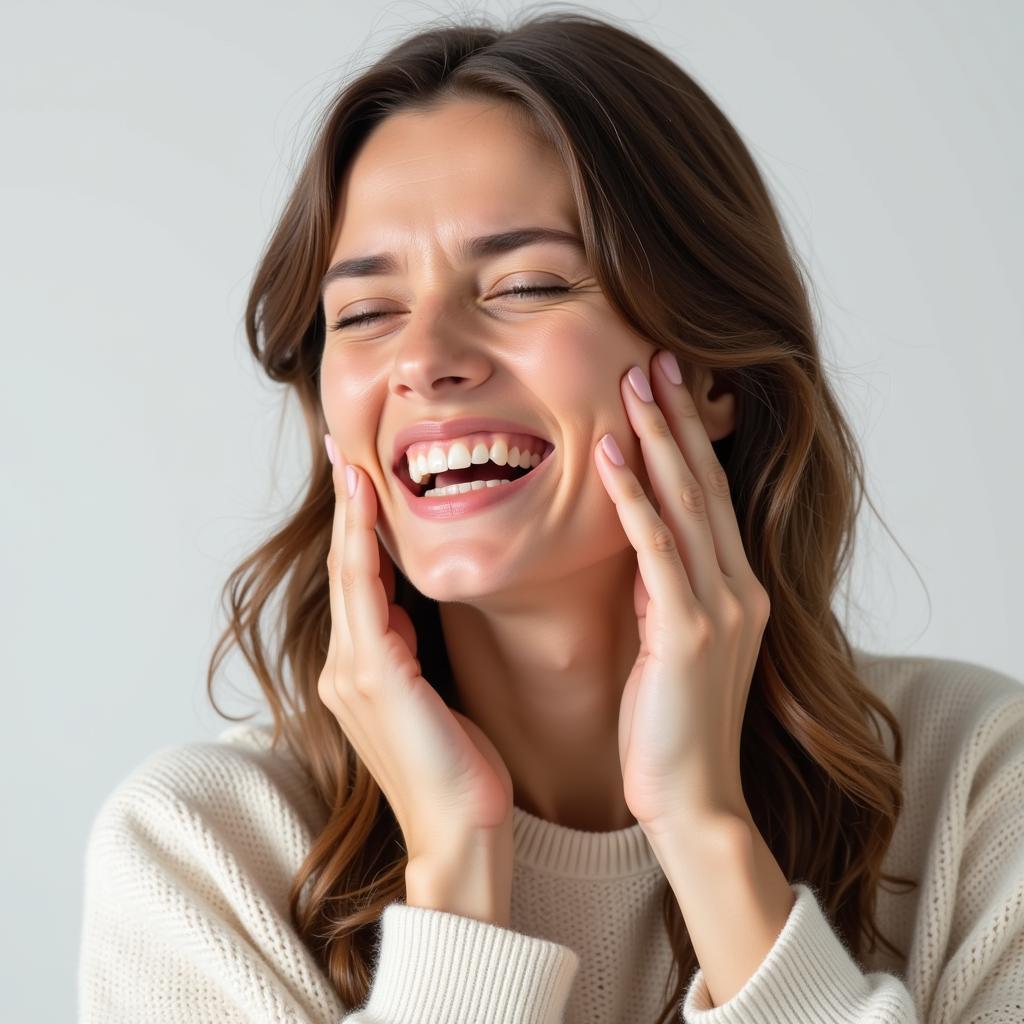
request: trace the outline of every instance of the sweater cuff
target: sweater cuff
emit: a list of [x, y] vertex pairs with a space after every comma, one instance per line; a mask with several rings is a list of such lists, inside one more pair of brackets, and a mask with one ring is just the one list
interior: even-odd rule
[[714, 1006], [701, 968], [693, 976], [681, 1009], [684, 1024], [747, 1024], [754, 1020], [768, 1024], [787, 1024], [794, 1021], [813, 1021], [819, 1024], [846, 1024], [863, 1019], [858, 1010], [871, 995], [871, 986], [825, 916], [813, 891], [802, 882], [791, 885], [796, 898], [786, 922], [775, 943], [755, 972], [733, 997], [719, 1006]]
[[457, 1024], [484, 1021], [494, 1024], [518, 1024], [526, 1020], [543, 1024], [560, 1022], [579, 964], [579, 956], [568, 947], [493, 924], [439, 910], [392, 903], [382, 912], [380, 946], [374, 978], [365, 1008], [367, 1018], [386, 1024]]

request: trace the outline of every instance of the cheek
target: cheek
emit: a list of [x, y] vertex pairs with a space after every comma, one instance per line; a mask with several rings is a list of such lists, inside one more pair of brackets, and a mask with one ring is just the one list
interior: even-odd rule
[[320, 391], [322, 404], [328, 425], [339, 441], [347, 447], [353, 458], [368, 445], [373, 445], [373, 437], [362, 437], [367, 424], [375, 424], [381, 401], [379, 391], [374, 382], [379, 378], [367, 367], [360, 367], [355, 360], [340, 357], [337, 353], [325, 355], [321, 365]]
[[581, 420], [596, 414], [616, 397], [615, 369], [622, 361], [621, 351], [615, 342], [614, 332], [593, 318], [566, 318], [545, 330], [530, 349], [529, 364], [518, 367], [521, 377], [541, 400], [559, 412], [577, 412]]

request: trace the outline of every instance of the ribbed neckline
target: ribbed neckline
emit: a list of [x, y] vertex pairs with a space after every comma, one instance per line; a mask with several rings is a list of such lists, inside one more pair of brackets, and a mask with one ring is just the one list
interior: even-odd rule
[[639, 824], [607, 832], [595, 832], [567, 827], [538, 817], [514, 804], [513, 809], [513, 830], [515, 859], [517, 863], [549, 873], [578, 877], [611, 879], [660, 868], [660, 864]]
[[[611, 879], [660, 868], [660, 864], [639, 824], [607, 832], [595, 832], [567, 827], [541, 818], [513, 804], [513, 836], [515, 861], [546, 873], [579, 877]], [[260, 748], [269, 750], [273, 724], [259, 721], [242, 723], [227, 727], [219, 733], [217, 740], [234, 743], [254, 743]], [[284, 755], [292, 759], [286, 743], [280, 749]]]

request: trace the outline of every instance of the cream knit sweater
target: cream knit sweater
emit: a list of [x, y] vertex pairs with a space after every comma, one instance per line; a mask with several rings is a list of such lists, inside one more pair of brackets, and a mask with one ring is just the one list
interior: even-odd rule
[[[578, 831], [514, 810], [515, 861], [510, 928], [397, 902], [384, 908], [372, 989], [363, 1007], [345, 1007], [288, 922], [287, 889], [321, 822], [302, 772], [287, 754], [269, 750], [267, 725], [229, 727], [214, 741], [183, 744], [156, 752], [124, 779], [99, 807], [87, 842], [78, 988], [81, 1024], [272, 1024], [470, 1024], [652, 1024], [663, 1004], [671, 960], [659, 913], [665, 878], [639, 825], [605, 834]], [[817, 892], [792, 879], [796, 902], [773, 948], [744, 987], [725, 1004], [712, 1008], [701, 970], [694, 972], [675, 1018], [690, 1024], [1021, 1024], [1024, 1020], [1024, 685], [981, 665], [944, 659], [871, 655], [857, 651], [860, 672], [897, 715], [903, 728], [905, 804], [883, 869], [919, 880], [919, 888], [903, 896], [879, 889], [877, 919], [884, 935], [908, 955], [898, 963], [879, 950], [862, 970], [829, 924]]]

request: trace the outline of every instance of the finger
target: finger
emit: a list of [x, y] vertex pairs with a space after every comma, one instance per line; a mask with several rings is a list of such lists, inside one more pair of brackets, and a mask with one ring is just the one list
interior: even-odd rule
[[664, 349], [652, 359], [651, 372], [654, 394], [686, 463], [697, 479], [706, 498], [707, 514], [720, 571], [729, 579], [740, 579], [753, 574], [748, 560], [730, 491], [728, 477], [717, 456], [690, 392], [683, 383], [676, 383], [664, 367], [675, 365], [677, 374], [681, 377], [674, 354]]
[[338, 665], [345, 665], [351, 658], [352, 648], [343, 606], [339, 582], [344, 553], [345, 519], [346, 507], [344, 481], [345, 460], [340, 454], [330, 435], [326, 434], [324, 439], [331, 470], [331, 479], [334, 495], [334, 504], [331, 537], [327, 559], [331, 621], [327, 659], [327, 664], [336, 670]]
[[[680, 545], [682, 559], [695, 595], [706, 607], [715, 608], [725, 585], [715, 546], [703, 489], [688, 464], [675, 438], [673, 430], [652, 394], [648, 380], [639, 367], [635, 366], [625, 375], [620, 383], [629, 420], [640, 441], [647, 472], [660, 506], [660, 514]], [[689, 409], [679, 403], [674, 411], [676, 420], [697, 412], [691, 401]], [[645, 401], [637, 392], [637, 386], [650, 399]]]
[[[393, 562], [384, 547], [378, 535], [377, 539], [378, 549], [378, 556], [381, 567], [381, 577], [389, 604], [395, 601], [396, 587], [396, 582]], [[324, 440], [327, 450], [328, 458], [332, 464], [336, 462], [342, 467], [346, 466], [347, 462], [343, 455], [334, 443], [330, 434], [325, 434]], [[346, 502], [347, 488], [336, 488], [336, 499], [340, 499], [340, 505], [343, 511]]]
[[394, 563], [385, 548], [379, 536], [375, 534], [378, 546], [378, 560], [381, 567], [380, 574], [381, 578], [389, 604], [394, 603], [396, 596], [396, 579]]
[[[354, 606], [366, 606], [369, 602], [362, 596], [358, 552], [361, 535], [351, 525], [358, 512], [358, 503], [348, 496], [346, 483], [348, 466], [343, 457], [336, 453], [332, 470], [335, 504], [328, 568], [332, 624], [331, 641], [343, 649], [339, 651], [330, 676], [334, 693], [328, 706], [336, 718], [346, 737], [380, 786], [387, 787], [389, 781], [372, 731], [365, 728], [352, 691], [357, 653], [379, 648], [366, 648], [366, 634], [358, 632], [372, 627], [363, 624], [368, 617], [353, 613]], [[385, 600], [384, 620], [387, 624], [386, 601], [380, 579], [374, 576], [381, 599]]]
[[[356, 465], [348, 464], [344, 471], [345, 481], [340, 481], [341, 473], [336, 471], [336, 487], [344, 487], [346, 508], [342, 542], [343, 558], [338, 583], [345, 616], [356, 655], [383, 650], [389, 626], [388, 600], [380, 574], [380, 553], [375, 528], [377, 510], [376, 497], [366, 477]], [[356, 671], [378, 670], [384, 666], [357, 665]], [[348, 494], [349, 480], [355, 482], [354, 493]]]
[[[396, 577], [394, 565], [374, 526], [373, 541], [376, 545], [380, 578], [384, 589], [388, 610], [388, 629], [394, 629], [406, 642], [415, 657], [417, 646], [415, 631], [406, 613], [394, 605], [396, 590]], [[335, 533], [344, 540], [346, 532], [345, 525], [345, 511], [349, 503], [347, 483], [347, 463], [344, 457], [333, 443], [329, 435], [324, 435], [330, 461], [338, 463], [332, 474], [336, 497], [335, 510]], [[331, 632], [330, 651], [336, 634], [340, 632], [349, 633], [347, 617], [338, 610], [335, 620], [343, 629], [334, 628]], [[340, 533], [337, 533], [338, 517], [340, 517]]]
[[[647, 608], [650, 602], [649, 595], [643, 582], [639, 566], [634, 575], [633, 593], [634, 597], [634, 610], [636, 615], [639, 638], [639, 645], [637, 659], [638, 663], [647, 656], [646, 625]], [[624, 765], [627, 752], [627, 739], [631, 734], [633, 711], [635, 706], [637, 686], [631, 685], [628, 679], [621, 699], [618, 729], [618, 742], [620, 757], [620, 764]]]
[[625, 462], [617, 464], [605, 449], [607, 443], [620, 460], [622, 455], [611, 434], [606, 434], [595, 448], [594, 456], [600, 476], [615, 506], [625, 533], [636, 552], [643, 583], [650, 598], [664, 615], [690, 621], [694, 614], [702, 610], [692, 588], [671, 530], [654, 509], [638, 479]]

